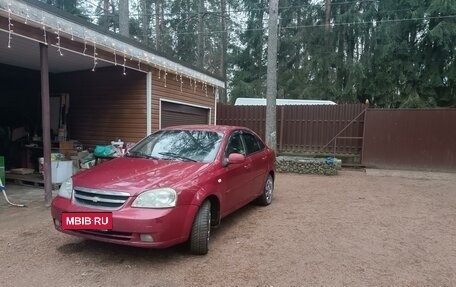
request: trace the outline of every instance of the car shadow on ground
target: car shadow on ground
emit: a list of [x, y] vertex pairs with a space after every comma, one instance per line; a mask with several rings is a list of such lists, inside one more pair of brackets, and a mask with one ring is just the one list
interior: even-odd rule
[[211, 240], [215, 243], [219, 239], [223, 240], [223, 237], [231, 233], [237, 226], [237, 225], [245, 223], [250, 216], [255, 216], [255, 214], [262, 210], [264, 207], [259, 206], [253, 202], [252, 202], [234, 212], [226, 217], [222, 219], [220, 225], [216, 227], [211, 229]]
[[[192, 257], [188, 250], [188, 243], [183, 243], [167, 248], [162, 249], [131, 247], [133, 246], [120, 245], [72, 237], [72, 242], [61, 245], [56, 248], [57, 252], [61, 254], [65, 257], [73, 255], [94, 260], [104, 265], [128, 264], [128, 262], [146, 261], [156, 263], [162, 263], [171, 262], [183, 257]], [[211, 235], [210, 250], [217, 246], [221, 246], [224, 244], [217, 244], [217, 241], [222, 240], [232, 232], [242, 221], [255, 214], [255, 212], [262, 208], [252, 203], [250, 203], [224, 218], [222, 220], [220, 225], [211, 229]]]

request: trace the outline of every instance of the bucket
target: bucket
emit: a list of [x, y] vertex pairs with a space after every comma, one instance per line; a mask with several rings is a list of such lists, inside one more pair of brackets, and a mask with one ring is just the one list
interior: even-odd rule
[[[53, 184], [58, 184], [62, 183], [67, 179], [73, 175], [73, 162], [70, 160], [51, 160], [51, 180]], [[45, 158], [41, 157], [38, 159], [39, 163], [39, 172], [43, 174], [44, 172], [44, 159]]]

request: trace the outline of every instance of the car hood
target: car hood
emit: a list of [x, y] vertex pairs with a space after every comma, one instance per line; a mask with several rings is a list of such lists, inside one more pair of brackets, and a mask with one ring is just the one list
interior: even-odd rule
[[134, 196], [146, 190], [163, 187], [170, 187], [174, 188], [178, 187], [185, 188], [185, 184], [192, 184], [192, 179], [206, 171], [210, 164], [197, 162], [188, 162], [168, 160], [160, 160], [137, 158], [118, 158], [109, 161], [73, 176], [73, 185], [76, 187], [83, 187], [95, 189], [127, 192]]

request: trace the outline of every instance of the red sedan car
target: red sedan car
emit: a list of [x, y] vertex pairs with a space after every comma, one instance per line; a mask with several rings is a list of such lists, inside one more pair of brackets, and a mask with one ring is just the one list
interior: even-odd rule
[[255, 199], [260, 205], [270, 205], [273, 196], [275, 169], [275, 155], [253, 131], [242, 127], [197, 125], [172, 127], [158, 131], [140, 141], [123, 157], [106, 162], [75, 175], [62, 184], [58, 194], [52, 202], [52, 215], [55, 227], [58, 231], [89, 239], [134, 246], [162, 248], [188, 241], [192, 254], [207, 254], [211, 227], [219, 224], [222, 218]]

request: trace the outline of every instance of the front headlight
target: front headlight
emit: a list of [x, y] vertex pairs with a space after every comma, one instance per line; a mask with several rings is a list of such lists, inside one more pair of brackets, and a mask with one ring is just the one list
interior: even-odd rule
[[69, 178], [61, 184], [58, 194], [58, 196], [59, 196], [70, 199], [72, 195], [73, 185], [72, 179], [71, 177]]
[[175, 190], [171, 188], [160, 188], [157, 189], [146, 191], [137, 196], [137, 197], [133, 202], [131, 206], [133, 207], [150, 208], [162, 208], [175, 207], [177, 199], [177, 194]]

